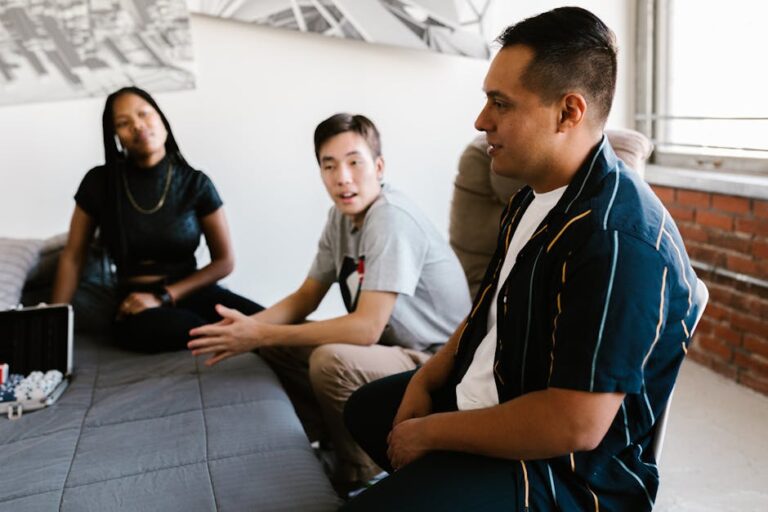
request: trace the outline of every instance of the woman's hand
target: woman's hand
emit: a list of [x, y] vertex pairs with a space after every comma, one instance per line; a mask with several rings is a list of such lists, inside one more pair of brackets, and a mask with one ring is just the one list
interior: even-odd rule
[[120, 305], [118, 309], [118, 319], [123, 318], [129, 315], [136, 315], [147, 309], [158, 307], [162, 305], [161, 301], [155, 294], [144, 292], [133, 292], [126, 297]]
[[206, 354], [212, 354], [205, 362], [206, 366], [211, 366], [229, 357], [250, 351], [263, 345], [267, 337], [268, 325], [243, 314], [236, 310], [217, 305], [216, 310], [218, 314], [222, 316], [222, 320], [216, 323], [202, 326], [191, 330], [189, 335], [194, 338], [187, 345], [194, 356]]

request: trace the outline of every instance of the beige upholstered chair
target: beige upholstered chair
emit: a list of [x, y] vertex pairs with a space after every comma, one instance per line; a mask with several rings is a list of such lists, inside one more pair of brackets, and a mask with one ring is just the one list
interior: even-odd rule
[[[460, 158], [450, 213], [449, 237], [451, 245], [459, 258], [467, 277], [471, 293], [475, 294], [495, 248], [499, 218], [502, 211], [512, 194], [522, 186], [522, 182], [490, 173], [490, 158], [486, 152], [487, 145], [484, 134], [477, 137], [465, 150]], [[647, 137], [633, 130], [606, 130], [608, 139], [619, 157], [630, 167], [643, 175], [646, 161], [653, 147]]]

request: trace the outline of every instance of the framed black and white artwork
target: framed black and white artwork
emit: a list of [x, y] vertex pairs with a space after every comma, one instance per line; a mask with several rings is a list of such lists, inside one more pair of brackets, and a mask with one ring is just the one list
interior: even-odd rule
[[489, 49], [482, 31], [482, 22], [492, 0], [187, 0], [191, 12], [269, 26], [375, 43], [426, 49], [444, 53], [480, 58], [489, 58]]
[[188, 10], [184, 0], [0, 0], [0, 105], [104, 95], [122, 86], [137, 85], [153, 92], [194, 88], [195, 78]]

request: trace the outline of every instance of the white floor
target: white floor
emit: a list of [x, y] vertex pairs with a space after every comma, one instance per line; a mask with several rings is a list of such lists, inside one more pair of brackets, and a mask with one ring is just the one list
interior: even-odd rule
[[768, 398], [735, 383], [693, 362], [687, 361], [682, 368], [673, 399], [667, 433], [660, 464], [661, 486], [657, 497], [655, 511], [668, 512], [723, 512], [727, 511], [762, 512], [768, 511]]

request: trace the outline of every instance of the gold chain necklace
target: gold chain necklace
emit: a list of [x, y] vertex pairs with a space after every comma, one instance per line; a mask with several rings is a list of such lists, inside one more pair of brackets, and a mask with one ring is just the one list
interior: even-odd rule
[[142, 208], [136, 201], [130, 191], [126, 175], [126, 170], [124, 167], [122, 174], [123, 181], [127, 196], [134, 209], [143, 214], [152, 214], [161, 209], [165, 201], [170, 187], [173, 171], [173, 167], [169, 161], [166, 167], [166, 176], [164, 190], [157, 204], [153, 207], [149, 209]]

